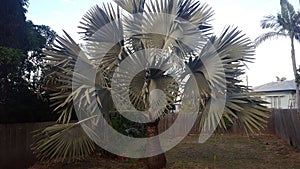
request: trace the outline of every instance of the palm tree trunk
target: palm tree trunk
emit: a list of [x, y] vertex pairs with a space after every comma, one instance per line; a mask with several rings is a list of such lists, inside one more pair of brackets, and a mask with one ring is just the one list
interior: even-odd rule
[[[297, 72], [296, 61], [295, 54], [294, 41], [294, 37], [293, 33], [290, 37], [291, 41], [291, 53], [292, 63], [293, 71], [295, 79], [296, 81], [297, 76]], [[299, 107], [300, 102], [299, 91], [299, 87], [297, 83], [296, 84], [296, 90], [295, 105], [295, 109], [296, 107], [299, 111], [300, 105]]]
[[[164, 153], [154, 156], [146, 158], [146, 164], [149, 169], [160, 169], [165, 167], [166, 165], [166, 158]], [[151, 154], [151, 152], [155, 152], [160, 151], [162, 152], [162, 150], [159, 139], [157, 138], [155, 139], [148, 139], [146, 150], [147, 155], [148, 154]], [[147, 123], [147, 134], [148, 138], [158, 135], [158, 126], [159, 120], [154, 121], [156, 122]]]

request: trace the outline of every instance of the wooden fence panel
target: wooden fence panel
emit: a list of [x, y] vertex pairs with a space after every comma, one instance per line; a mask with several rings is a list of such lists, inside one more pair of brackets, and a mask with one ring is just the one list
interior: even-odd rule
[[[158, 129], [159, 127], [159, 133], [161, 133], [165, 131], [171, 127], [174, 123], [175, 122], [178, 115], [177, 113], [173, 113], [171, 114], [167, 114], [160, 118], [159, 124]], [[189, 123], [188, 116], [185, 118], [188, 120], [183, 120], [178, 128], [174, 128], [172, 132], [172, 133], [176, 134], [177, 132], [178, 134], [183, 132], [184, 131], [188, 130], [190, 124]], [[191, 128], [191, 129], [189, 133], [192, 134], [199, 134], [200, 132], [199, 127], [195, 125]], [[183, 117], [184, 119], [184, 116]], [[181, 131], [178, 131], [179, 130]]]
[[[274, 109], [270, 114], [270, 118], [268, 119], [268, 123], [266, 128], [262, 133], [272, 134], [276, 134], [292, 146], [300, 148], [300, 112], [297, 113], [297, 111], [293, 109]], [[175, 122], [177, 115], [178, 114], [168, 114], [166, 115], [160, 119], [159, 127], [159, 131], [160, 133], [166, 130]], [[244, 129], [240, 126], [235, 124], [230, 131], [234, 133], [240, 133], [245, 131], [243, 131]], [[199, 127], [194, 125], [190, 132], [190, 134], [199, 134], [200, 132]], [[187, 125], [188, 124], [183, 123], [180, 128], [185, 129], [186, 129]], [[174, 133], [179, 133], [176, 131], [174, 131]]]
[[300, 113], [293, 109], [276, 109], [274, 110], [275, 130], [276, 134], [292, 146], [300, 148]]
[[12, 124], [0, 124], [0, 135], [1, 133], [0, 142], [0, 168], [3, 169], [27, 169], [28, 167], [36, 162], [36, 160], [30, 148], [30, 146], [32, 143], [32, 132], [39, 129], [50, 125], [54, 123], [55, 122], [48, 122], [46, 123], [34, 123]]

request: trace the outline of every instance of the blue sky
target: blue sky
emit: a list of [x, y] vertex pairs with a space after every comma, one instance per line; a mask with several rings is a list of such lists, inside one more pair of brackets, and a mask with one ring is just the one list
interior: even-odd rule
[[[265, 16], [271, 14], [275, 14], [280, 11], [280, 7], [279, 0], [200, 0], [200, 2], [205, 2], [213, 8], [215, 12], [214, 20], [212, 22], [217, 35], [223, 30], [224, 26], [231, 25], [238, 26], [249, 37], [253, 40], [264, 32], [260, 27], [260, 20]], [[112, 2], [112, 0], [29, 0], [30, 5], [29, 6], [27, 15], [27, 19], [31, 20], [36, 24], [42, 24], [50, 26], [53, 29], [60, 35], [62, 34], [62, 29], [66, 30], [75, 40], [79, 39], [77, 32], [81, 30], [78, 29], [79, 22], [85, 13], [93, 6], [97, 4], [101, 6], [102, 2]], [[275, 76], [286, 77], [289, 79], [293, 79], [293, 75], [290, 56], [290, 46], [289, 39], [281, 39], [268, 41], [257, 48], [255, 58], [256, 58], [255, 63], [248, 65], [250, 69], [246, 71], [249, 78], [249, 84], [255, 86], [274, 81], [276, 80]], [[298, 62], [300, 66], [300, 43], [296, 43], [296, 58]], [[290, 0], [297, 11], [299, 8], [299, 0]]]

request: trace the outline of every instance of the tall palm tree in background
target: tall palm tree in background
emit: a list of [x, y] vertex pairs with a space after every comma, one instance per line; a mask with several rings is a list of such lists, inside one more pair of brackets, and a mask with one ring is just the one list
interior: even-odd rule
[[[281, 10], [281, 12], [276, 15], [271, 15], [264, 17], [266, 18], [261, 21], [261, 27], [264, 29], [271, 29], [273, 30], [264, 34], [263, 34], [256, 39], [256, 45], [258, 45], [267, 40], [280, 37], [286, 37], [290, 38], [291, 48], [291, 55], [293, 71], [295, 79], [296, 81], [297, 77], [297, 66], [296, 62], [295, 53], [294, 41], [296, 38], [299, 39], [300, 27], [299, 22], [300, 24], [300, 13], [295, 11], [293, 6], [286, 0], [280, 0]], [[299, 86], [296, 82], [297, 85], [296, 90], [295, 107], [299, 108], [300, 101], [299, 92]]]
[[[87, 155], [95, 150], [95, 144], [83, 131], [80, 126], [92, 118], [88, 118], [74, 123], [70, 121], [74, 108], [74, 104], [80, 104], [82, 108], [87, 107], [92, 104], [101, 105], [101, 112], [110, 122], [109, 115], [116, 112], [118, 113], [112, 100], [112, 92], [113, 75], [117, 73], [119, 78], [129, 78], [125, 76], [135, 64], [140, 64], [145, 56], [137, 53], [149, 50], [151, 55], [152, 49], [159, 49], [161, 53], [156, 50], [154, 59], [148, 60], [149, 64], [165, 64], [167, 68], [162, 70], [148, 68], [134, 75], [129, 87], [129, 98], [134, 107], [140, 110], [147, 110], [149, 106], [149, 94], [152, 90], [159, 89], [165, 93], [167, 101], [164, 111], [157, 114], [152, 122], [146, 123], [146, 133], [149, 138], [158, 134], [158, 127], [159, 117], [166, 113], [169, 113], [173, 104], [183, 104], [179, 99], [186, 88], [180, 86], [170, 74], [174, 69], [173, 63], [164, 57], [174, 54], [186, 64], [190, 71], [185, 71], [183, 79], [187, 84], [191, 82], [191, 77], [195, 77], [200, 98], [198, 101], [201, 105], [198, 114], [198, 124], [201, 129], [207, 124], [213, 128], [218, 124], [214, 121], [221, 116], [221, 127], [226, 128], [225, 120], [233, 123], [236, 119], [240, 120], [249, 131], [253, 131], [263, 128], [265, 121], [267, 108], [263, 106], [264, 102], [258, 97], [248, 92], [247, 87], [242, 85], [239, 77], [244, 74], [243, 68], [246, 62], [250, 62], [254, 53], [254, 46], [250, 40], [236, 28], [227, 27], [220, 36], [211, 35], [212, 27], [209, 22], [214, 14], [210, 7], [197, 1], [183, 0], [163, 0], [159, 1], [131, 0], [114, 0], [118, 7], [113, 6], [109, 3], [101, 8], [97, 6], [93, 7], [84, 17], [80, 26], [86, 46], [83, 50], [67, 33], [64, 37], [57, 37], [57, 43], [45, 51], [53, 69], [45, 83], [45, 88], [51, 93], [50, 98], [56, 111], [61, 115], [57, 124], [42, 130], [37, 133], [33, 149], [38, 158], [42, 160], [67, 161], [72, 161]], [[74, 73], [75, 65], [79, 61], [90, 67], [96, 69], [96, 82], [90, 82], [86, 75]], [[226, 95], [226, 99], [224, 112], [208, 111], [211, 102], [216, 96], [212, 93]], [[163, 168], [166, 164], [165, 154], [162, 154], [147, 158], [147, 164], [149, 168]], [[134, 65], [126, 72], [118, 72], [118, 66], [126, 60]], [[156, 141], [149, 145], [146, 149], [151, 151], [160, 147], [160, 143]], [[72, 90], [73, 79], [82, 79], [79, 86], [76, 90]], [[224, 88], [220, 88], [222, 79], [226, 82]], [[164, 34], [156, 34], [155, 31], [160, 31], [164, 29]], [[207, 72], [207, 64], [214, 68]], [[167, 17], [160, 12], [175, 17]], [[97, 96], [96, 100], [91, 100], [92, 96]], [[123, 79], [119, 79], [121, 85]], [[221, 106], [217, 104], [211, 107]], [[224, 70], [224, 77], [221, 76]], [[80, 103], [75, 102], [79, 99]], [[107, 25], [106, 29], [102, 28]]]

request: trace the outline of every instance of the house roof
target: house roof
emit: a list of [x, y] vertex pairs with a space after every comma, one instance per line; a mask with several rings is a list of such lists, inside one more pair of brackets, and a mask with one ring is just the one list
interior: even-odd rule
[[295, 80], [290, 80], [288, 81], [282, 81], [276, 82], [272, 82], [262, 85], [258, 86], [253, 88], [253, 91], [258, 92], [265, 92], [282, 91], [292, 91], [296, 90], [296, 85]]

